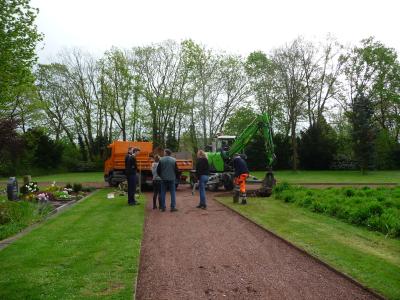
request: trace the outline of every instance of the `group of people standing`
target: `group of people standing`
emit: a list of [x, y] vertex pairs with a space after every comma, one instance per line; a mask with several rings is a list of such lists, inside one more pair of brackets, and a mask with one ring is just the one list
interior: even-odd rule
[[[156, 154], [152, 165], [153, 185], [153, 209], [159, 208], [161, 212], [166, 212], [166, 192], [169, 190], [171, 198], [170, 212], [175, 212], [179, 210], [176, 207], [176, 182], [179, 172], [175, 158], [171, 156], [172, 152], [168, 149], [165, 149], [163, 158]], [[200, 196], [199, 203], [196, 208], [207, 209], [206, 192], [206, 186], [209, 179], [210, 171], [209, 163], [206, 154], [202, 149], [197, 152], [196, 174]], [[129, 147], [127, 156], [125, 157], [126, 174], [128, 182], [128, 205], [137, 205], [138, 203], [135, 198], [136, 184], [136, 175], [137, 167], [136, 156], [141, 149]], [[245, 161], [236, 155], [233, 162], [235, 173], [235, 184], [240, 186], [240, 195], [242, 200], [242, 204], [246, 204], [245, 182], [249, 172]]]

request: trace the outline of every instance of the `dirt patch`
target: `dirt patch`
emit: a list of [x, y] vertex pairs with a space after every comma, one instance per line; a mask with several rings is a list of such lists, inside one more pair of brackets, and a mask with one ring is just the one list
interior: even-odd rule
[[[189, 188], [183, 188], [177, 192], [177, 202], [178, 212], [161, 212], [151, 209], [152, 201], [148, 202], [141, 253], [141, 258], [136, 295], [136, 299], [377, 299], [373, 295], [311, 258], [211, 199], [213, 193], [208, 193], [208, 210], [194, 208], [198, 203], [198, 193], [193, 197]], [[149, 200], [151, 195], [147, 194]]]

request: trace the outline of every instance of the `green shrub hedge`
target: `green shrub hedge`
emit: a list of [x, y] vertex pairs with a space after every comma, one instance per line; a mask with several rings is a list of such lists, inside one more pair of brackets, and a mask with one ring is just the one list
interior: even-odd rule
[[44, 206], [34, 202], [22, 201], [9, 201], [1, 197], [0, 198], [0, 240], [4, 239], [15, 234], [19, 232], [26, 227], [43, 219], [52, 209], [52, 205], [44, 205]]
[[392, 237], [400, 238], [400, 187], [390, 188], [382, 188], [372, 189], [368, 187], [358, 188], [341, 188], [313, 189], [295, 186], [285, 183], [280, 183], [274, 189], [275, 198], [288, 203], [292, 203], [318, 213], [329, 215], [349, 223], [366, 227], [372, 230], [378, 231]]

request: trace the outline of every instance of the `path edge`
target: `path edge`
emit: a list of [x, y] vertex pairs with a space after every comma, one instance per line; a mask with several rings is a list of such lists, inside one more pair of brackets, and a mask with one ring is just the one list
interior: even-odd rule
[[260, 224], [239, 212], [222, 202], [216, 198], [221, 197], [231, 196], [232, 194], [222, 193], [224, 194], [218, 194], [213, 196], [213, 200], [214, 200], [220, 204], [241, 217], [280, 240], [286, 244], [307, 256], [326, 267], [338, 275], [348, 280], [362, 289], [370, 293], [379, 299], [384, 300], [388, 299], [382, 295], [368, 287], [364, 286], [364, 285], [348, 275], [340, 271], [334, 267], [323, 261], [319, 258], [309, 253], [305, 250], [296, 245], [280, 236], [273, 231], [264, 227]]
[[146, 206], [148, 198], [147, 198], [146, 194], [142, 192], [141, 195], [143, 195], [144, 200], [143, 207], [145, 215], [144, 216], [142, 232], [142, 237], [140, 242], [139, 255], [138, 254], [139, 260], [137, 274], [137, 275], [134, 282], [134, 292], [132, 298], [134, 300], [136, 300], [137, 294], [137, 287], [139, 275], [139, 273], [141, 269], [142, 259], [141, 260], [142, 252], [142, 246], [144, 238], [144, 234], [146, 221], [148, 213], [146, 213]]

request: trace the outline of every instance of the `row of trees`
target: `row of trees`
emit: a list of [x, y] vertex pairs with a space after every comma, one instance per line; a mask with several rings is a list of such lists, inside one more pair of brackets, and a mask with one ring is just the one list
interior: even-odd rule
[[[6, 9], [1, 13], [7, 25], [2, 31], [0, 81], [1, 118], [5, 120], [17, 120], [23, 134], [33, 128], [44, 128], [46, 133], [55, 142], [79, 149], [83, 158], [92, 161], [104, 158], [106, 145], [115, 139], [132, 140], [153, 140], [154, 146], [193, 151], [205, 147], [218, 132], [240, 133], [241, 112], [266, 113], [270, 115], [274, 136], [278, 144], [277, 153], [284, 152], [278, 159], [284, 167], [326, 168], [332, 165], [333, 161], [356, 161], [363, 170], [373, 165], [384, 168], [395, 167], [396, 161], [392, 159], [399, 149], [400, 131], [400, 66], [396, 51], [371, 38], [366, 39], [356, 46], [347, 49], [331, 37], [319, 44], [299, 38], [268, 53], [257, 51], [245, 58], [208, 48], [191, 40], [179, 42], [170, 41], [128, 49], [112, 48], [101, 57], [96, 57], [76, 49], [63, 51], [52, 64], [35, 65], [34, 47], [41, 39], [33, 23], [37, 12], [30, 7], [27, 0], [6, 1]], [[307, 156], [326, 163], [305, 163]], [[325, 148], [326, 137], [337, 146]], [[313, 145], [305, 152], [305, 141]], [[382, 157], [389, 158], [385, 163], [377, 162]], [[260, 152], [253, 155], [262, 159], [262, 147]], [[331, 149], [336, 149], [333, 154], [325, 155]]]

